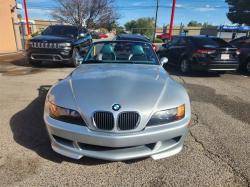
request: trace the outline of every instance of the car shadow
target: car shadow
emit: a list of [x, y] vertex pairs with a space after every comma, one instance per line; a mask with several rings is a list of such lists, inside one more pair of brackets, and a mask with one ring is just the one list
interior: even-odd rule
[[[59, 62], [49, 61], [43, 61], [41, 65], [42, 66], [34, 67], [37, 68], [61, 68], [70, 67], [75, 68], [69, 65], [71, 64], [64, 64]], [[14, 58], [16, 59], [10, 62], [10, 63], [16, 66], [28, 67], [32, 67], [34, 66], [30, 65], [26, 57], [27, 56], [25, 56], [21, 54], [17, 54], [19, 55]]]
[[[38, 90], [38, 97], [31, 102], [27, 107], [13, 115], [11, 118], [9, 123], [13, 134], [14, 141], [20, 145], [37, 153], [41, 157], [47, 160], [58, 163], [67, 162], [78, 164], [87, 165], [99, 165], [103, 164], [112, 163], [112, 161], [103, 160], [94, 158], [86, 157], [82, 157], [81, 159], [77, 160], [61, 155], [57, 153], [52, 150], [49, 137], [47, 133], [43, 119], [44, 105], [46, 95], [51, 86], [52, 85], [42, 85]], [[134, 159], [126, 161], [122, 161], [126, 164], [132, 164], [146, 159], [148, 158], [143, 158], [139, 159]]]
[[171, 75], [186, 77], [191, 77], [204, 78], [202, 77], [207, 78], [221, 77], [220, 76], [220, 74], [216, 73], [218, 72], [202, 71], [192, 71], [191, 73], [187, 74], [182, 73], [178, 68], [169, 64], [166, 64], [162, 67]]
[[111, 161], [107, 161], [88, 157], [84, 157], [79, 160], [72, 159], [64, 156], [57, 153], [52, 150], [50, 142], [45, 126], [43, 119], [43, 113], [45, 98], [47, 93], [51, 86], [52, 85], [42, 85], [38, 90], [38, 97], [31, 102], [27, 107], [13, 115], [10, 120], [10, 125], [13, 135], [14, 141], [20, 145], [35, 152], [40, 156], [45, 159], [58, 163], [64, 162], [68, 162], [85, 165], [97, 165], [109, 163]]

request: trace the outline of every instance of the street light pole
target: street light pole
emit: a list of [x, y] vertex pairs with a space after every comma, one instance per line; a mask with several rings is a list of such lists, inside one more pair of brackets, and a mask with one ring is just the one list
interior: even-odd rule
[[170, 28], [169, 37], [169, 41], [171, 41], [172, 34], [173, 24], [175, 10], [176, 0], [173, 0], [172, 11], [171, 19]]
[[155, 21], [154, 32], [153, 39], [153, 43], [155, 43], [155, 39], [156, 29], [157, 24], [158, 10], [159, 4], [159, 0], [157, 0], [157, 4], [156, 15]]
[[25, 13], [26, 21], [27, 26], [28, 38], [30, 38], [30, 32], [28, 19], [27, 10], [26, 4], [26, 0], [23, 0], [24, 4]]

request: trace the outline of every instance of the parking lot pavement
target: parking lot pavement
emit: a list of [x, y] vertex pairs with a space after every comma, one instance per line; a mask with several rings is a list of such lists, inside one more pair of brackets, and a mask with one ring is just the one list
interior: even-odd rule
[[0, 120], [1, 135], [0, 140], [0, 186], [193, 186], [250, 186], [250, 146], [250, 120], [250, 96], [250, 76], [236, 72], [230, 72], [224, 75], [219, 75], [215, 73], [198, 73], [188, 76], [184, 76], [170, 66], [164, 66], [172, 78], [184, 86], [189, 93], [192, 107], [192, 125], [182, 151], [175, 156], [155, 161], [148, 158], [117, 162], [112, 162], [84, 157], [78, 161], [59, 155], [51, 149], [50, 142], [45, 129], [43, 119], [43, 109], [46, 92], [51, 86], [68, 75], [74, 68], [63, 66], [57, 63], [46, 63], [40, 68], [34, 68], [30, 67], [25, 57], [20, 54], [0, 57], [0, 103], [1, 107]]

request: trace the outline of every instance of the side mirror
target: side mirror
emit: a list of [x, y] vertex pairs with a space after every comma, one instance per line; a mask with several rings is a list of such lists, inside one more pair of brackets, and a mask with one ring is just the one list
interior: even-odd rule
[[164, 57], [163, 56], [160, 60], [160, 62], [162, 66], [168, 62], [168, 58]]
[[83, 57], [81, 56], [77, 56], [76, 59], [76, 63], [80, 65], [80, 63], [81, 65], [83, 61]]
[[84, 33], [80, 33], [79, 36], [81, 38], [86, 37], [86, 34]]

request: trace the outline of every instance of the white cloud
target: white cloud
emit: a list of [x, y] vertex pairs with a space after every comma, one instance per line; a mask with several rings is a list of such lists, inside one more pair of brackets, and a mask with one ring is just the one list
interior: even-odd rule
[[136, 2], [138, 3], [134, 3], [131, 5], [137, 6], [143, 3], [141, 2]]
[[[204, 6], [206, 7], [198, 7], [188, 6], [180, 4], [176, 4], [176, 8], [192, 9], [193, 9], [200, 12], [210, 11], [217, 10], [217, 9], [219, 6], [212, 7], [209, 5]], [[172, 6], [172, 4], [169, 4], [167, 5]]]
[[[211, 5], [206, 5], [206, 7], [195, 7], [194, 9], [201, 12], [209, 11], [218, 10], [216, 8], [209, 6]], [[217, 5], [217, 7], [218, 7], [218, 6]]]

